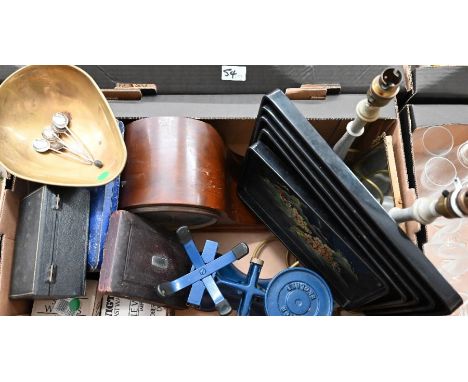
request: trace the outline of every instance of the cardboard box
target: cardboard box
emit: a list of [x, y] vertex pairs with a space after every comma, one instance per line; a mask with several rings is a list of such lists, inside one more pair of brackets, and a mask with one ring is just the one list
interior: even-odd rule
[[16, 315], [29, 314], [31, 310], [31, 302], [22, 300], [9, 300], [10, 285], [13, 263], [15, 237], [20, 201], [31, 189], [34, 185], [28, 183], [10, 176], [5, 177], [5, 172], [0, 181], [0, 315]]
[[407, 101], [412, 104], [444, 104], [448, 103], [457, 104], [464, 104], [468, 103], [468, 93], [466, 89], [468, 88], [468, 66], [435, 66], [422, 65], [418, 66], [405, 66], [406, 90], [408, 94]]
[[[390, 65], [157, 65], [86, 65], [80, 67], [88, 72], [102, 89], [114, 88], [117, 83], [153, 83], [157, 84], [159, 94], [244, 94], [268, 93], [278, 88], [283, 90], [298, 87], [303, 84], [313, 84], [336, 83], [341, 85], [341, 92], [347, 94], [365, 94], [373, 78]], [[0, 83], [9, 75], [22, 66], [16, 65], [0, 66]], [[233, 71], [244, 72], [244, 76], [232, 75]]]
[[[468, 169], [459, 162], [457, 155], [457, 147], [468, 140], [468, 105], [410, 105], [406, 106], [401, 112], [401, 117], [407, 165], [410, 185], [418, 196], [431, 196], [443, 190], [431, 190], [424, 181], [423, 176], [424, 166], [434, 155], [429, 154], [424, 148], [422, 141], [425, 130], [435, 126], [441, 126], [451, 133], [453, 138], [453, 148], [442, 157], [452, 162], [459, 178], [463, 181], [468, 181]], [[468, 314], [468, 218], [449, 220], [440, 217], [433, 223], [421, 229], [417, 236], [419, 244], [425, 254], [453, 287], [457, 290], [466, 303], [453, 314]]]
[[414, 154], [413, 146], [413, 132], [418, 128], [428, 128], [432, 126], [451, 126], [460, 125], [459, 129], [464, 131], [468, 126], [468, 105], [459, 104], [419, 105], [410, 104], [401, 109], [400, 116], [404, 145], [404, 149], [406, 164], [408, 171], [408, 176], [409, 186], [417, 191]]
[[[100, 82], [99, 71], [105, 78], [123, 82], [156, 82], [160, 91], [159, 95], [143, 97], [141, 101], [109, 101], [116, 118], [128, 122], [140, 118], [158, 116], [179, 116], [195, 118], [209, 123], [216, 128], [224, 140], [227, 147], [238, 154], [243, 155], [248, 146], [260, 103], [264, 93], [277, 88], [296, 87], [304, 83], [340, 83], [343, 94], [327, 96], [324, 100], [293, 101], [298, 108], [332, 146], [345, 131], [346, 124], [355, 117], [355, 109], [358, 102], [363, 99], [372, 79], [381, 72], [384, 66], [329, 66], [319, 67], [297, 66], [292, 67], [260, 66], [246, 67], [246, 81], [228, 81], [221, 79], [222, 66], [200, 67], [139, 67], [118, 66], [110, 68], [93, 67], [96, 71], [95, 79]], [[392, 139], [387, 141], [387, 151], [392, 175], [397, 174], [397, 180], [393, 175], [394, 193], [397, 205], [405, 206], [411, 204], [414, 198], [408, 184], [400, 126], [396, 109], [396, 103], [391, 103], [382, 109], [380, 119], [368, 126], [365, 134], [356, 141], [353, 147], [364, 152], [375, 146], [385, 134]], [[411, 237], [412, 231], [406, 227]], [[184, 74], [178, 77], [174, 73]], [[186, 94], [172, 94], [182, 92]]]
[[[259, 107], [263, 94], [224, 94], [216, 95], [203, 94], [199, 95], [162, 95], [144, 98], [140, 101], [130, 102], [120, 102], [110, 101], [111, 108], [118, 119], [128, 121], [147, 117], [164, 116], [168, 115], [195, 118], [209, 123], [217, 129], [228, 148], [240, 155], [244, 154], [248, 146]], [[355, 117], [355, 109], [358, 102], [365, 97], [364, 94], [342, 94], [328, 96], [323, 100], [292, 101], [297, 107], [327, 141], [332, 147], [345, 131], [347, 123]], [[396, 109], [396, 103], [391, 103], [381, 110], [380, 119], [368, 126], [364, 135], [357, 139], [353, 147], [363, 152], [375, 146], [382, 135], [388, 135], [392, 137], [392, 145], [394, 158], [391, 162], [395, 169], [399, 179], [399, 193], [402, 202], [397, 201], [397, 205], [410, 205], [414, 199], [414, 191], [409, 189], [400, 126]], [[406, 232], [415, 240], [414, 233], [416, 228], [410, 223], [405, 225]]]
[[[243, 155], [248, 147], [263, 94], [227, 94], [215, 95], [204, 94], [200, 95], [159, 95], [155, 97], [147, 97], [137, 102], [109, 102], [116, 117], [124, 121], [131, 121], [139, 118], [170, 115], [200, 119], [210, 124], [216, 128], [229, 148], [238, 154]], [[396, 108], [396, 103], [391, 103], [382, 110], [380, 119], [368, 127], [364, 136], [357, 140], [354, 147], [363, 151], [373, 148], [383, 135], [387, 135], [390, 139], [387, 154], [393, 158], [388, 160], [392, 168], [390, 172], [397, 175], [398, 180], [394, 183], [398, 189], [394, 191], [397, 206], [405, 206], [411, 204], [414, 199], [414, 192], [409, 189], [408, 185], [401, 133]], [[365, 94], [342, 94], [327, 96], [325, 100], [292, 101], [329, 143], [333, 145], [345, 131], [347, 123], [355, 117], [355, 109], [358, 102], [364, 98]], [[241, 232], [237, 232], [236, 241], [252, 240]], [[415, 228], [410, 225], [410, 237], [415, 241]], [[189, 315], [191, 311], [176, 311], [175, 315]], [[205, 231], [204, 239], [210, 237], [209, 226]], [[250, 256], [247, 256], [243, 270], [246, 271]], [[196, 240], [199, 234], [192, 232]], [[258, 243], [259, 239], [251, 238]]]

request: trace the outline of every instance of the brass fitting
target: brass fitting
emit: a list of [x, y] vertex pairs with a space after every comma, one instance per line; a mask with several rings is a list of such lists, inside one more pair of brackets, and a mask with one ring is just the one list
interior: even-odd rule
[[254, 263], [262, 266], [264, 263], [265, 262], [261, 259], [257, 257], [252, 257], [250, 261], [252, 263]]
[[456, 193], [455, 197], [454, 202], [460, 211], [464, 216], [468, 216], [468, 186], [460, 189], [449, 192], [445, 190], [437, 201], [435, 206], [435, 210], [441, 215], [448, 219], [453, 218], [459, 218], [460, 216], [455, 212], [451, 203], [452, 195]]
[[370, 106], [381, 107], [386, 105], [395, 97], [399, 90], [399, 85], [402, 79], [402, 73], [398, 69], [394, 68], [386, 68], [380, 75], [375, 77], [372, 82], [370, 87], [367, 93], [367, 100]]

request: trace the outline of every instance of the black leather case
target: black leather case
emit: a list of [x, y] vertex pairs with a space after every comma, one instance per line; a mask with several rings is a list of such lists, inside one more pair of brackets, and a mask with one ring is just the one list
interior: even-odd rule
[[116, 296], [145, 301], [175, 308], [186, 308], [186, 302], [189, 287], [169, 297], [163, 298], [158, 294], [156, 288], [158, 284], [175, 279], [189, 272], [191, 265], [183, 248], [176, 238], [175, 234], [159, 228], [155, 228], [142, 218], [132, 213], [120, 210], [113, 213], [111, 217], [108, 233], [104, 249], [104, 256], [100, 274], [99, 287], [100, 292]]
[[76, 297], [85, 295], [85, 280], [89, 214], [89, 190], [78, 188], [56, 187], [43, 186], [25, 197], [21, 203], [15, 246], [15, 252], [10, 294], [10, 298], [53, 298]]

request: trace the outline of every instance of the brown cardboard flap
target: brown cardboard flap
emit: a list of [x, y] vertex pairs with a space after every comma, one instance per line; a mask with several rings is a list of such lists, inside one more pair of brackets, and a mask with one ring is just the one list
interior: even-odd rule
[[[416, 196], [414, 189], [410, 189], [409, 184], [403, 141], [401, 127], [401, 126], [398, 120], [392, 133], [392, 142], [396, 168], [398, 176], [399, 185], [401, 200], [401, 207], [405, 208], [410, 206], [414, 203]], [[413, 221], [404, 223], [401, 228], [406, 232], [408, 236], [413, 242], [417, 243], [416, 234], [420, 229], [420, 224]]]
[[[407, 178], [403, 175], [407, 173], [405, 168], [398, 168], [396, 162], [396, 157], [394, 149], [392, 136], [386, 136], [385, 141], [385, 145], [389, 167], [389, 171], [392, 187], [395, 205], [398, 208], [404, 208], [403, 196], [404, 194], [407, 202], [409, 202], [412, 198], [411, 205], [415, 198], [414, 190], [408, 189]], [[416, 234], [420, 229], [420, 225], [415, 222], [406, 222], [400, 224], [400, 228], [405, 231], [412, 241], [416, 243]], [[398, 149], [398, 154], [403, 154], [399, 147]], [[404, 160], [401, 161], [404, 165]]]
[[2, 200], [0, 200], [0, 234], [3, 234], [6, 239], [15, 240], [16, 229], [19, 210], [20, 199], [13, 191], [9, 190], [5, 190], [1, 196]]
[[[135, 119], [160, 116], [176, 116], [210, 120], [215, 119], [256, 119], [263, 94], [207, 94], [193, 95], [181, 94], [179, 95], [163, 95], [143, 97], [141, 101], [110, 101], [109, 103], [116, 118], [121, 119]], [[322, 119], [354, 119], [356, 106], [364, 97], [362, 94], [340, 94], [328, 97], [324, 100], [301, 100], [292, 102], [306, 118], [315, 120]], [[395, 102], [391, 102], [380, 110], [380, 119], [384, 120], [396, 118]]]
[[[420, 231], [421, 229], [421, 224], [415, 221], [408, 221], [404, 223], [406, 228], [405, 230], [407, 234], [414, 243], [417, 244], [417, 240], [416, 233]], [[408, 207], [410, 206], [415, 202], [416, 198], [417, 198], [415, 189], [411, 188], [408, 188], [403, 194], [403, 198], [405, 201], [404, 205]]]
[[142, 95], [148, 96], [149, 95], [157, 95], [157, 88], [156, 84], [146, 83], [147, 84], [135, 83], [117, 83], [115, 87], [115, 89], [136, 89], [140, 91]]
[[403, 75], [405, 87], [406, 91], [409, 92], [413, 91], [413, 86], [412, 69], [411, 65], [403, 65]]
[[273, 278], [276, 274], [289, 266], [288, 261], [292, 262], [296, 259], [292, 256], [288, 259], [288, 251], [283, 245], [270, 231], [266, 230], [253, 231], [249, 230], [239, 231], [227, 231], [220, 232], [207, 229], [206, 231], [194, 231], [192, 235], [195, 242], [198, 248], [202, 248], [206, 240], [212, 240], [219, 243], [218, 252], [223, 253], [227, 252], [241, 241], [245, 242], [249, 248], [249, 255], [233, 263], [234, 267], [247, 275], [250, 264], [251, 254], [257, 253], [265, 262], [262, 268], [260, 277], [266, 279]]
[[302, 89], [326, 89], [328, 95], [335, 94], [335, 95], [340, 93], [341, 91], [341, 85], [336, 83], [332, 84], [328, 83], [329, 84], [303, 84], [299, 87]]
[[116, 88], [114, 89], [102, 89], [102, 91], [107, 100], [141, 100], [142, 97], [142, 93], [139, 89], [135, 88]]
[[[255, 119], [203, 119], [218, 131], [227, 147], [239, 155], [244, 155], [250, 143], [250, 139], [255, 125]], [[362, 154], [376, 146], [380, 141], [382, 134], [389, 134], [394, 131], [394, 127], [396, 123], [396, 119], [380, 119], [367, 126], [365, 134], [357, 139], [353, 146], [354, 152], [348, 156], [349, 162], [353, 162], [356, 157], [362, 156]], [[346, 130], [346, 126], [351, 119], [322, 119], [308, 118], [309, 121], [324, 139], [332, 146], [336, 143]], [[309, 103], [315, 101], [305, 101]]]
[[29, 186], [27, 182], [21, 180], [13, 179], [11, 183], [12, 189], [6, 189], [6, 181], [0, 182], [0, 276], [0, 316], [5, 315], [22, 315], [31, 313], [31, 302], [22, 300], [10, 300], [9, 297], [14, 251], [14, 242], [16, 231], [20, 200], [24, 195]]
[[14, 241], [4, 236], [2, 237], [0, 251], [0, 316], [5, 315], [13, 315], [30, 314], [31, 310], [31, 302], [23, 300], [10, 300], [9, 297], [11, 276], [12, 272], [14, 248]]
[[402, 208], [403, 204], [399, 182], [398, 175], [392, 141], [392, 136], [386, 136], [384, 141], [385, 145], [385, 149], [387, 157], [388, 163], [389, 174], [393, 193], [395, 207]]
[[286, 88], [285, 94], [289, 99], [294, 100], [321, 100], [325, 99], [327, 95], [335, 94], [339, 94], [341, 90], [341, 86], [338, 84], [303, 84], [298, 88]]
[[327, 94], [327, 89], [322, 87], [323, 88], [290, 88], [286, 89], [285, 94], [289, 99], [294, 100], [322, 100], [326, 98]]
[[19, 212], [20, 200], [38, 184], [31, 183], [17, 178], [12, 177], [8, 182], [11, 188], [6, 188], [7, 184], [4, 178], [0, 184], [0, 235], [11, 240], [15, 239], [17, 223]]
[[399, 176], [400, 186], [400, 190], [402, 198], [402, 207], [408, 207], [414, 200], [406, 199], [405, 195], [408, 191], [409, 187], [409, 183], [405, 157], [403, 141], [400, 122], [398, 122], [395, 126], [392, 136], [393, 151], [395, 155], [395, 164], [397, 168], [397, 172]]

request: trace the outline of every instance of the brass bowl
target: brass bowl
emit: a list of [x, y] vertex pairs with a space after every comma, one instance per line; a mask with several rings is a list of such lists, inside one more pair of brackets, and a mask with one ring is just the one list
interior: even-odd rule
[[[74, 66], [58, 65], [33, 65], [21, 68], [6, 79], [0, 86], [0, 163], [11, 173], [21, 178], [35, 182], [54, 185], [81, 187], [96, 186], [108, 183], [120, 174], [124, 167], [127, 156], [126, 148], [115, 118], [106, 99], [92, 78], [82, 70]], [[96, 159], [103, 163], [102, 169], [53, 152], [39, 153], [33, 149], [32, 142], [37, 138], [41, 138], [41, 133], [44, 128], [50, 126], [52, 115], [57, 112], [66, 112], [71, 114], [70, 128], [86, 146]]]

